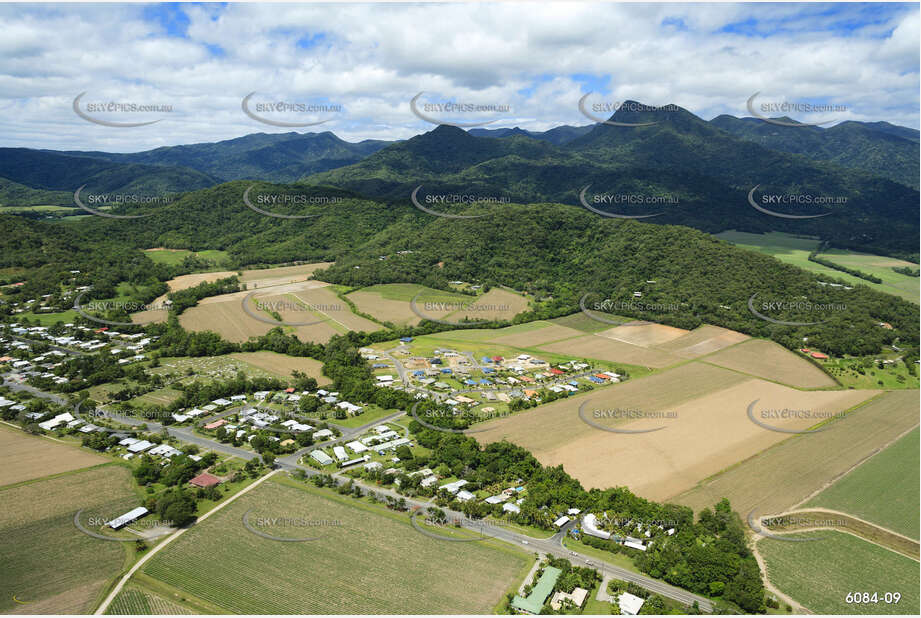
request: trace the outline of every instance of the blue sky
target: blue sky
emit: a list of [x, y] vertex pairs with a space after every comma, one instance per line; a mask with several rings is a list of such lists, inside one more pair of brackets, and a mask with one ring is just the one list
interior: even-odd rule
[[[543, 130], [562, 124], [589, 124], [576, 105], [581, 96], [592, 91], [591, 103], [615, 103], [630, 99], [656, 105], [675, 104], [708, 119], [723, 113], [747, 116], [746, 100], [757, 91], [761, 102], [831, 103], [839, 107], [835, 112], [788, 114], [801, 121], [884, 120], [915, 128], [919, 126], [918, 4], [614, 4], [580, 3], [412, 4], [183, 4], [0, 5], [5, 28], [0, 45], [0, 145], [89, 150], [133, 151], [174, 144], [225, 139], [256, 132], [331, 130], [347, 140], [404, 138], [432, 128], [410, 112], [409, 99], [424, 90], [420, 103], [454, 102], [507, 107], [511, 112], [442, 114], [441, 119], [458, 122], [504, 119], [494, 125]], [[81, 103], [105, 104], [89, 116], [118, 123], [160, 122], [136, 127], [111, 127], [87, 121], [73, 112], [74, 97], [86, 91]], [[303, 124], [324, 121], [321, 125], [293, 129], [259, 121], [241, 111], [241, 100], [250, 93], [262, 119]], [[156, 106], [153, 111], [110, 111], [109, 104]], [[295, 111], [276, 111], [269, 103], [291, 104]], [[337, 110], [309, 108], [324, 102]]]

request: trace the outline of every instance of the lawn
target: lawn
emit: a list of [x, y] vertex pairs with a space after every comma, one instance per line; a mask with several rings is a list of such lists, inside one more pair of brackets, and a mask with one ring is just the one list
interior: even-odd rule
[[[919, 611], [919, 564], [913, 560], [845, 533], [829, 532], [823, 534], [823, 540], [811, 542], [789, 542], [764, 538], [758, 541], [757, 546], [765, 561], [769, 579], [778, 588], [817, 614], [898, 614], [917, 615]], [[878, 593], [879, 603], [851, 604], [846, 602], [846, 594], [859, 592]], [[901, 599], [897, 604], [884, 602], [884, 593], [901, 593]]]
[[865, 462], [806, 503], [803, 507], [823, 507], [848, 513], [916, 539], [918, 538], [919, 522], [918, 504], [921, 500], [919, 493], [919, 431], [917, 427], [881, 452]]
[[[351, 614], [384, 613], [488, 613], [508, 591], [530, 559], [525, 553], [475, 542], [450, 544], [421, 534], [409, 524], [408, 517], [292, 481], [270, 480], [182, 536], [154, 557], [145, 568], [145, 573], [181, 591], [232, 613], [266, 614], [345, 613]], [[257, 529], [273, 536], [317, 540], [285, 543], [254, 534], [242, 525], [242, 516], [250, 511], [250, 523], [266, 517], [302, 523], [298, 526], [262, 526]]]

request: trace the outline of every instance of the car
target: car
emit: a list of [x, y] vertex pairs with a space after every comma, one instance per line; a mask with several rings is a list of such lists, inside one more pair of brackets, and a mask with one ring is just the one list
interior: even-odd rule
[[527, 545], [530, 543], [526, 540], [521, 540], [522, 544]]

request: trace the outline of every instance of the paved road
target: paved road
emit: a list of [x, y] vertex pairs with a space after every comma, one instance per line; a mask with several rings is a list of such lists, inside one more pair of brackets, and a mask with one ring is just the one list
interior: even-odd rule
[[[566, 549], [561, 542], [569, 530], [575, 524], [574, 520], [548, 539], [537, 539], [497, 525], [488, 527], [488, 535], [495, 539], [507, 542], [522, 548], [567, 559], [574, 563], [581, 563], [600, 569], [603, 576], [610, 575], [618, 579], [633, 582], [653, 592], [689, 605], [696, 600], [703, 611], [712, 612], [712, 605], [707, 599], [652, 578], [624, 569], [613, 564]], [[191, 428], [166, 426], [166, 432], [177, 439], [247, 460], [259, 457], [256, 453], [225, 444], [194, 434]], [[391, 489], [368, 485], [339, 473], [332, 473], [333, 478], [340, 484], [350, 481], [362, 487], [365, 491], [404, 500], [410, 508], [428, 508], [432, 502], [400, 495]], [[319, 475], [320, 471], [296, 463], [302, 453], [318, 447], [314, 445], [278, 460], [279, 467], [284, 470], [300, 469], [308, 476]], [[482, 523], [470, 521], [464, 514], [442, 508], [450, 519], [460, 520], [463, 527], [478, 532], [483, 532]], [[350, 430], [348, 435], [344, 434], [338, 440], [354, 436], [374, 425], [380, 424], [404, 414], [399, 412]], [[56, 394], [46, 393], [25, 385], [19, 385], [39, 396], [60, 399]], [[152, 431], [158, 432], [164, 429], [164, 425], [149, 421], [144, 421]], [[113, 420], [129, 423], [136, 423], [140, 420], [112, 415]]]

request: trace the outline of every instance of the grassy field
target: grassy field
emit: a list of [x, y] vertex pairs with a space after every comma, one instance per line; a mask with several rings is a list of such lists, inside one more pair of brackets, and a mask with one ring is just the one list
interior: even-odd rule
[[876, 357], [882, 360], [891, 359], [896, 362], [889, 364], [883, 364], [882, 368], [871, 362], [868, 367], [865, 359], [857, 358], [832, 358], [821, 361], [823, 366], [830, 375], [845, 387], [860, 389], [874, 388], [893, 389], [919, 389], [919, 377], [911, 373], [906, 365], [898, 358], [898, 354], [894, 352], [889, 352]]
[[[579, 312], [570, 315], [550, 320], [551, 323], [586, 333], [594, 333], [609, 329], [611, 325], [607, 323], [592, 319], [583, 313]], [[614, 320], [618, 316], [609, 316], [605, 313], [605, 317]], [[629, 321], [629, 318], [621, 318], [625, 321]]]
[[891, 270], [891, 266], [908, 266], [916, 269], [918, 265], [891, 258], [834, 249], [819, 256], [840, 265], [878, 276], [884, 282], [877, 284], [808, 260], [809, 254], [818, 247], [819, 241], [815, 239], [792, 236], [784, 233], [774, 232], [767, 234], [753, 234], [729, 230], [714, 236], [743, 248], [753, 250], [770, 255], [782, 261], [830, 278], [841, 280], [849, 284], [865, 285], [877, 290], [898, 296], [918, 304], [919, 292], [919, 278], [905, 276]]
[[[407, 517], [291, 482], [272, 480], [260, 486], [199, 526], [194, 527], [150, 561], [144, 573], [230, 613], [353, 613], [488, 613], [512, 585], [530, 558], [519, 551], [477, 543], [450, 543], [424, 536], [410, 526]], [[282, 543], [254, 535], [241, 525], [242, 516], [252, 509], [250, 523], [262, 516], [328, 522], [324, 526], [262, 529], [270, 535], [294, 537], [318, 537], [315, 541]]]
[[846, 512], [913, 538], [918, 539], [919, 521], [919, 481], [917, 472], [919, 468], [919, 431], [917, 428], [865, 462], [803, 505], [803, 507], [822, 507]]
[[187, 256], [194, 255], [200, 258], [211, 261], [218, 265], [228, 262], [229, 255], [226, 251], [214, 250], [206, 250], [197, 252], [181, 249], [160, 249], [149, 249], [144, 251], [148, 258], [156, 263], [160, 263], [168, 265], [179, 265]]
[[29, 483], [0, 491], [0, 562], [3, 572], [0, 582], [0, 613], [90, 613], [106, 585], [120, 572], [133, 549], [133, 544], [98, 540], [78, 531], [73, 522], [75, 512], [85, 508], [85, 514], [112, 518], [138, 505], [130, 472], [122, 466], [110, 465]]
[[[757, 546], [765, 561], [769, 578], [778, 588], [817, 614], [898, 614], [917, 615], [919, 611], [919, 564], [915, 561], [845, 533], [831, 531], [823, 533], [823, 540], [814, 542], [787, 542], [764, 538], [759, 540]], [[849, 592], [879, 593], [879, 603], [848, 604], [845, 599]], [[887, 604], [882, 600], [885, 592], [902, 594], [899, 604]]]
[[171, 388], [161, 388], [132, 399], [127, 402], [135, 406], [167, 406], [177, 400], [182, 396], [182, 392]]
[[0, 424], [0, 487], [14, 484], [42, 477], [105, 463], [110, 460], [92, 452], [46, 438], [29, 435], [19, 430]]
[[705, 480], [689, 491], [670, 497], [670, 501], [691, 506], [695, 512], [726, 497], [738, 512], [745, 514], [756, 508], [760, 515], [782, 512], [803, 501], [852, 468], [874, 452], [917, 424], [920, 410], [917, 391], [892, 391], [873, 399], [835, 423], [834, 427], [817, 433], [796, 435]]

